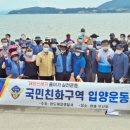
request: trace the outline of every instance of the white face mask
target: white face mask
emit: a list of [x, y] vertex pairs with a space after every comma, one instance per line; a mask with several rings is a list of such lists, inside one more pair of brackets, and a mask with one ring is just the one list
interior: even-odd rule
[[130, 43], [130, 39], [129, 38], [127, 42]]
[[85, 32], [81, 32], [81, 35], [85, 35]]
[[22, 52], [25, 53], [26, 51], [26, 49], [22, 49]]
[[80, 42], [78, 43], [83, 43], [83, 40], [81, 39], [77, 40]]
[[29, 57], [33, 56], [33, 52], [26, 52], [26, 56], [30, 56]]
[[56, 48], [58, 46], [56, 44], [52, 44], [51, 46], [52, 48]]
[[45, 48], [42, 50], [46, 53], [49, 52], [49, 48]]
[[101, 49], [101, 46], [96, 46], [96, 47], [98, 50]]
[[93, 45], [88, 45], [88, 49], [93, 49]]
[[106, 46], [101, 48], [105, 51], [106, 51], [110, 48], [107, 46]]
[[75, 54], [76, 56], [80, 56], [80, 53], [79, 52], [75, 52]]
[[115, 46], [118, 44], [116, 42], [112, 42], [112, 45]]
[[61, 50], [61, 52], [63, 55], [66, 51], [67, 50]]
[[3, 43], [3, 45], [2, 43], [3, 47], [7, 47], [8, 43]]
[[11, 59], [15, 62], [16, 62], [20, 59], [18, 57], [14, 57]]
[[116, 50], [115, 53], [119, 55], [123, 52], [120, 50]]
[[98, 39], [96, 38], [92, 38], [93, 41], [96, 41]]
[[26, 37], [25, 36], [21, 36], [21, 38], [22, 40], [26, 40]]
[[130, 51], [130, 47], [128, 47], [128, 51]]

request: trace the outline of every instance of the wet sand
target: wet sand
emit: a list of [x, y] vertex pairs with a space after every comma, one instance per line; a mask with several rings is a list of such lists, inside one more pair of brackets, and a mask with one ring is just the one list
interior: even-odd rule
[[115, 116], [105, 116], [104, 114], [105, 110], [95, 110], [75, 109], [59, 109], [45, 108], [29, 107], [25, 107], [7, 106], [0, 106], [0, 126], [1, 130], [130, 130], [130, 111], [121, 111], [121, 115], [117, 117]]

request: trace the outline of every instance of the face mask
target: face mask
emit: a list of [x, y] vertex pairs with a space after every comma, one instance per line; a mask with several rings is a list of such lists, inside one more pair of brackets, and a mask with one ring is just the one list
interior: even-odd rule
[[101, 46], [96, 46], [97, 49], [101, 49]]
[[81, 32], [82, 35], [85, 35], [85, 32]]
[[120, 41], [124, 41], [124, 38], [120, 38]]
[[21, 39], [25, 41], [26, 39], [26, 37], [25, 36], [21, 36]]
[[25, 53], [26, 51], [26, 49], [22, 49], [22, 52]]
[[46, 53], [49, 52], [49, 48], [45, 48], [42, 50]]
[[3, 47], [7, 47], [8, 43], [3, 43]]
[[116, 42], [112, 42], [112, 45], [115, 46], [116, 46], [117, 43]]
[[128, 51], [130, 51], [130, 47], [129, 46]]
[[120, 50], [116, 50], [116, 52], [115, 53], [119, 55], [123, 52]]
[[15, 62], [16, 62], [20, 59], [18, 57], [14, 57], [11, 59]]
[[91, 40], [96, 41], [97, 38], [94, 38]]
[[30, 56], [29, 57], [33, 56], [33, 52], [26, 52], [26, 56]]
[[52, 48], [56, 48], [58, 46], [56, 44], [52, 44], [51, 46]]
[[101, 48], [105, 51], [107, 51], [109, 47], [106, 46]]
[[38, 46], [41, 42], [42, 41], [36, 41], [36, 43]]
[[75, 54], [76, 56], [80, 56], [80, 53], [79, 52], [75, 52]]
[[127, 42], [130, 43], [130, 42], [129, 38]]
[[61, 50], [61, 52], [63, 55], [66, 51], [67, 50]]
[[88, 45], [88, 49], [93, 49], [93, 45]]
[[83, 40], [81, 39], [77, 40], [80, 42], [78, 43], [83, 43]]

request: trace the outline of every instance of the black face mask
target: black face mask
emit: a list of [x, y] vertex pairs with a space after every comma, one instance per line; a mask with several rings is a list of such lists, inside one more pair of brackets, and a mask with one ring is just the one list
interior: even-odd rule
[[56, 48], [52, 48], [53, 53], [54, 53], [58, 50]]
[[36, 43], [38, 46], [41, 42], [42, 41], [36, 41]]

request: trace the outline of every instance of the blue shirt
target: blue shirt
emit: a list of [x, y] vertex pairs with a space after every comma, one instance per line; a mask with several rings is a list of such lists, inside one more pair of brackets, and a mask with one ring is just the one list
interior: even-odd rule
[[120, 80], [123, 76], [125, 78], [126, 77], [128, 72], [129, 62], [128, 56], [123, 53], [122, 54], [118, 55], [120, 54], [115, 54], [112, 60], [113, 68], [113, 74], [115, 79], [118, 80]]
[[[81, 69], [85, 69], [86, 64], [86, 60], [85, 59], [82, 55], [78, 56], [77, 57], [74, 53], [73, 60], [73, 69], [74, 75], [76, 78], [79, 74]], [[85, 77], [85, 72], [83, 72], [81, 76], [81, 77]]]

